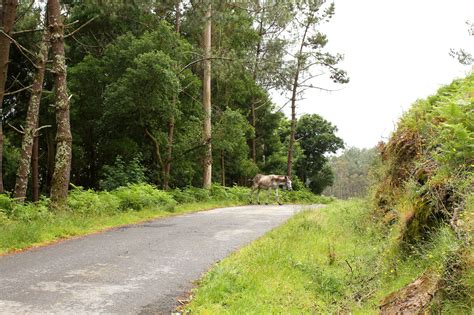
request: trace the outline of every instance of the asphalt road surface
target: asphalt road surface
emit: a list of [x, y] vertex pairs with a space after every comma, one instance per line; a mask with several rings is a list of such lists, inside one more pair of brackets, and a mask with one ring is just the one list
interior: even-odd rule
[[167, 218], [118, 228], [105, 232], [63, 242], [54, 245], [33, 249], [25, 252], [0, 257], [0, 314], [95, 314], [99, 313], [130, 314], [169, 314], [178, 304], [177, 298], [186, 294], [193, 286], [192, 282], [198, 279], [216, 262], [277, 226], [304, 207], [295, 205], [271, 206], [248, 206], [224, 208]]

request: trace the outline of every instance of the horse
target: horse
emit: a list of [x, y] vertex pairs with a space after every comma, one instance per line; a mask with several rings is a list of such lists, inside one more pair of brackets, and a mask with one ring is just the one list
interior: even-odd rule
[[[279, 186], [283, 186], [287, 188], [285, 189], [292, 190], [292, 183], [289, 176], [281, 175], [268, 175], [258, 174], [253, 178], [253, 182], [250, 195], [250, 203], [253, 204], [253, 195], [256, 189], [257, 191], [257, 204], [260, 204], [259, 198], [259, 194], [261, 189], [265, 189], [269, 191], [271, 189], [275, 189], [275, 196], [276, 194], [278, 204], [281, 205], [281, 204], [278, 192]], [[267, 197], [269, 195], [268, 191]]]

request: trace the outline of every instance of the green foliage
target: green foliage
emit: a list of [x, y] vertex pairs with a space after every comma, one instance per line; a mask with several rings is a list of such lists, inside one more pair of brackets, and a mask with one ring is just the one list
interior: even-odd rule
[[334, 156], [329, 159], [329, 165], [331, 168], [334, 175], [334, 181], [333, 185], [325, 189], [324, 194], [336, 196], [334, 197], [345, 199], [353, 197], [364, 197], [368, 194], [368, 189], [371, 184], [371, 178], [370, 171], [375, 165], [377, 161], [377, 153], [375, 148], [371, 149], [360, 149], [353, 147], [347, 149], [339, 156]]
[[130, 184], [145, 182], [146, 177], [144, 173], [145, 169], [141, 164], [141, 158], [137, 157], [133, 158], [128, 164], [124, 162], [121, 156], [117, 156], [114, 165], [108, 166], [107, 164], [103, 168], [103, 178], [100, 182], [100, 188], [109, 191], [117, 188], [123, 186]]
[[[451, 85], [441, 88], [436, 95], [417, 102], [400, 120], [397, 130], [386, 145], [381, 147], [382, 163], [380, 173], [380, 183], [375, 194], [376, 204], [385, 216], [392, 216], [395, 210], [404, 230], [403, 237], [405, 241], [416, 241], [433, 228], [450, 219], [452, 213], [456, 207], [463, 207], [467, 196], [472, 192], [474, 164], [474, 126], [472, 116], [474, 108], [474, 74], [465, 79], [454, 81]], [[404, 198], [411, 194], [412, 198]]]
[[112, 214], [120, 210], [120, 204], [121, 200], [113, 194], [106, 191], [102, 192], [96, 192], [90, 189], [86, 190], [80, 187], [76, 187], [74, 190], [70, 191], [67, 203], [68, 208], [74, 213], [88, 216], [95, 215], [103, 215]]
[[[474, 104], [474, 74], [464, 79], [457, 80], [448, 86], [439, 89], [437, 94], [426, 99], [417, 101], [401, 119], [396, 130], [386, 145], [380, 145], [381, 161], [378, 169], [374, 172], [378, 181], [374, 191], [374, 199], [378, 214], [390, 229], [390, 249], [384, 254], [393, 259], [406, 259], [415, 256], [421, 260], [429, 251], [428, 258], [438, 262], [426, 272], [437, 274], [443, 284], [432, 304], [433, 312], [465, 313], [472, 308], [472, 299], [462, 292], [472, 292], [474, 284], [461, 280], [468, 275], [467, 269], [472, 268], [472, 234], [474, 223], [471, 218], [473, 211], [469, 204], [473, 194], [474, 170], [474, 122], [473, 118]], [[427, 264], [417, 264], [419, 272], [427, 270]]]
[[333, 177], [332, 170], [328, 167], [326, 154], [331, 153], [335, 153], [340, 149], [344, 147], [343, 140], [336, 136], [337, 128], [317, 114], [311, 115], [302, 115], [297, 123], [295, 136], [298, 141], [302, 151], [302, 155], [298, 157], [295, 163], [296, 173], [309, 188], [316, 194], [320, 194], [325, 188], [333, 183]]
[[35, 203], [26, 203], [24, 204], [15, 202], [13, 209], [12, 215], [9, 217], [14, 220], [31, 222], [36, 221], [47, 220], [51, 218], [52, 214], [49, 209], [48, 205], [50, 200], [43, 199]]
[[168, 211], [173, 211], [176, 205], [176, 201], [169, 195], [166, 192], [158, 190], [154, 187], [148, 184], [133, 184], [128, 186], [119, 188], [111, 193], [120, 200], [119, 209], [123, 211], [128, 210], [139, 210], [151, 207], [158, 207]]
[[12, 215], [13, 210], [14, 202], [7, 194], [0, 194], [0, 212], [8, 216]]

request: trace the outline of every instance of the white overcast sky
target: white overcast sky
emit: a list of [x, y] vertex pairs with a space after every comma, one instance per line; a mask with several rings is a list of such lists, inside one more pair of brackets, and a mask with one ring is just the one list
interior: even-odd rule
[[[297, 114], [310, 113], [317, 113], [337, 126], [339, 130], [338, 134], [348, 146], [363, 148], [373, 147], [380, 140], [386, 140], [394, 128], [399, 117], [416, 100], [435, 93], [440, 86], [450, 83], [453, 79], [466, 76], [470, 70], [471, 66], [463, 66], [449, 56], [449, 48], [462, 48], [474, 51], [474, 36], [469, 36], [466, 21], [474, 22], [474, 0], [452, 0], [448, 1], [434, 0], [335, 0], [336, 12], [334, 18], [323, 28], [329, 39], [328, 50], [345, 54], [345, 61], [340, 66], [348, 71], [351, 81], [339, 91], [330, 93], [315, 91], [306, 92], [305, 100], [298, 102]], [[277, 104], [284, 102], [280, 97], [273, 97]], [[325, 82], [316, 80], [317, 85], [324, 86]], [[290, 108], [285, 108], [287, 114]]]

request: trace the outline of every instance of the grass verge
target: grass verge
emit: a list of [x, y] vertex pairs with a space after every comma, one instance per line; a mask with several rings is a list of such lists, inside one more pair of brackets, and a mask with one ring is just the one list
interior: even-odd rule
[[[192, 294], [192, 301], [185, 307], [184, 311], [199, 314], [257, 314], [278, 313], [293, 314], [316, 313], [347, 313], [364, 314], [379, 313], [380, 301], [390, 293], [403, 287], [428, 270], [436, 274], [441, 274], [449, 259], [458, 249], [458, 243], [449, 228], [443, 228], [431, 237], [430, 241], [408, 252], [400, 252], [396, 236], [398, 232], [389, 230], [376, 223], [369, 206], [362, 200], [339, 201], [317, 210], [300, 213], [278, 228], [214, 266], [201, 280], [198, 287]], [[468, 309], [458, 305], [457, 311], [462, 312]]]

